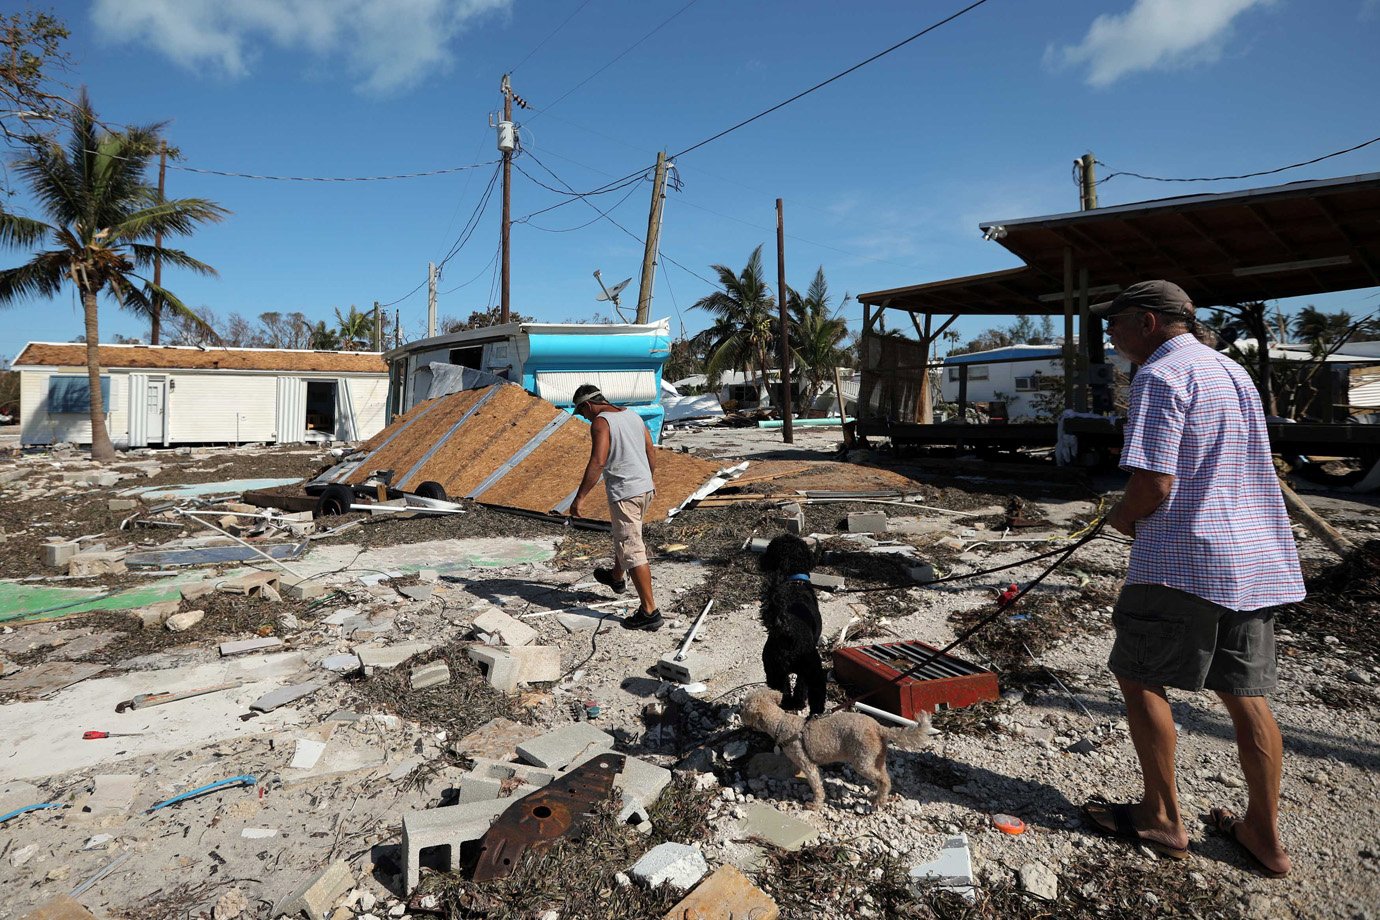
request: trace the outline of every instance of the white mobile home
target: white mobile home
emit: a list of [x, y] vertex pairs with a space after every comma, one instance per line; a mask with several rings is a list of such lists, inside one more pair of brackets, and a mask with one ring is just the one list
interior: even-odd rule
[[[386, 367], [379, 353], [176, 346], [100, 345], [102, 395], [109, 435], [117, 447], [170, 446], [180, 444], [269, 442], [350, 441], [365, 439], [382, 430], [388, 389]], [[28, 343], [13, 364], [21, 380], [20, 416], [22, 444], [90, 443], [90, 393], [85, 344]]]
[[[959, 399], [961, 368], [967, 367], [966, 400], [970, 403], [1005, 403], [1010, 421], [1033, 421], [1040, 412], [1035, 398], [1041, 393], [1042, 381], [1063, 380], [1062, 345], [1030, 345], [1020, 344], [991, 350], [950, 356], [943, 359], [942, 376], [940, 391], [943, 402], [956, 403]], [[1043, 388], [1048, 389], [1048, 381]]]

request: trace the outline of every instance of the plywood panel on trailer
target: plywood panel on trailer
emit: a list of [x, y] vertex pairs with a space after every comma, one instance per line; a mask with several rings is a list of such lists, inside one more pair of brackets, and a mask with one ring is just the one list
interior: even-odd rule
[[[365, 448], [377, 451], [348, 478], [347, 482], [359, 484], [377, 469], [392, 469], [399, 480], [482, 395], [482, 391], [464, 391], [444, 398], [426, 412], [431, 403], [421, 404], [369, 442]], [[396, 438], [385, 444], [389, 435], [407, 425]]]

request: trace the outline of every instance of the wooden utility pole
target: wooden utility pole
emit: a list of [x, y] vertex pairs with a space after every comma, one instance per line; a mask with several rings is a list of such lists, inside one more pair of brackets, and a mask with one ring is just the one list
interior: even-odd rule
[[639, 291], [636, 318], [636, 323], [643, 324], [648, 322], [653, 293], [656, 259], [658, 253], [659, 237], [664, 198], [664, 188], [667, 170], [665, 151], [660, 151], [657, 155], [652, 196]]
[[1086, 153], [1075, 161], [1075, 167], [1079, 170], [1080, 182], [1080, 210], [1090, 210], [1098, 208], [1095, 175], [1095, 157], [1090, 153]]
[[427, 338], [434, 337], [436, 333], [436, 300], [437, 274], [435, 262], [428, 262], [428, 302], [427, 325]]
[[503, 159], [502, 170], [501, 277], [501, 306], [500, 323], [510, 323], [510, 238], [511, 216], [511, 179], [512, 157], [516, 142], [514, 129], [512, 125], [512, 104], [513, 96], [509, 78], [506, 73], [502, 78], [501, 85], [504, 105], [502, 121], [499, 126], [498, 143]]
[[788, 291], [786, 284], [784, 247], [784, 231], [783, 200], [776, 198], [778, 256], [777, 260], [778, 274], [779, 332], [779, 354], [780, 376], [782, 388], [782, 430], [784, 443], [793, 443], [793, 437], [791, 377], [791, 359], [789, 342]]
[[[160, 345], [161, 315], [163, 303], [161, 293], [155, 291], [151, 299], [152, 311], [151, 320], [150, 345]], [[164, 201], [167, 151], [166, 139], [160, 142], [160, 157], [158, 179], [158, 200], [160, 204]], [[153, 275], [153, 285], [161, 290], [161, 254], [162, 235], [161, 230], [156, 232], [154, 240], [155, 252]]]
[[383, 321], [379, 302], [376, 299], [373, 303], [373, 351], [382, 351], [383, 337]]
[[394, 336], [394, 347], [400, 347], [401, 343], [400, 318], [400, 311], [395, 309], [395, 320], [393, 338]]

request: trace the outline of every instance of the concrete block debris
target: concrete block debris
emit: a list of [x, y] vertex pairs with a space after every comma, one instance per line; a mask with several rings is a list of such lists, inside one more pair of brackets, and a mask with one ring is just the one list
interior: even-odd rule
[[472, 625], [477, 636], [487, 644], [507, 646], [511, 648], [529, 645], [538, 638], [538, 632], [530, 626], [515, 619], [497, 608], [490, 608], [477, 615]]
[[770, 542], [770, 538], [760, 537], [755, 537], [750, 539], [747, 545], [747, 549], [751, 552], [758, 554], [765, 553]]
[[755, 802], [748, 805], [738, 829], [738, 836], [758, 838], [787, 851], [794, 851], [818, 841], [819, 831], [806, 822], [788, 815], [760, 802]]
[[250, 710], [259, 712], [266, 713], [312, 694], [321, 689], [325, 684], [319, 681], [300, 684], [276, 689], [260, 697], [250, 704]]
[[340, 673], [346, 673], [356, 671], [362, 667], [360, 659], [355, 653], [344, 653], [328, 656], [319, 663], [322, 668]]
[[540, 768], [524, 764], [499, 761], [481, 757], [473, 757], [473, 766], [467, 775], [479, 778], [503, 781], [514, 781], [520, 784], [537, 788], [547, 785], [555, 779], [557, 772], [553, 769]]
[[398, 589], [400, 593], [411, 600], [421, 602], [425, 602], [430, 600], [434, 590], [432, 585], [426, 584], [405, 585]]
[[139, 777], [132, 774], [99, 774], [93, 777], [92, 791], [80, 805], [81, 812], [97, 817], [128, 812], [132, 807]]
[[456, 788], [457, 795], [456, 804], [493, 800], [499, 798], [503, 790], [503, 781], [473, 774], [466, 774], [459, 782]]
[[630, 756], [625, 759], [624, 768], [614, 782], [614, 788], [621, 793], [624, 802], [618, 819], [627, 822], [637, 815], [646, 821], [647, 811], [659, 798], [665, 788], [671, 782], [672, 776], [670, 770]]
[[509, 653], [518, 664], [519, 670], [519, 682], [524, 683], [537, 683], [558, 681], [561, 677], [561, 668], [560, 649], [554, 646], [536, 645], [528, 645], [509, 649]]
[[560, 770], [581, 758], [597, 752], [611, 750], [613, 746], [613, 737], [583, 721], [564, 726], [518, 745], [517, 754], [522, 761], [536, 766]]
[[129, 498], [113, 498], [108, 500], [108, 507], [111, 512], [127, 512], [137, 509], [141, 504], [137, 499]]
[[1018, 873], [1019, 885], [1022, 890], [1044, 900], [1052, 901], [1057, 899], [1058, 893], [1058, 877], [1048, 866], [1040, 862], [1030, 862], [1021, 866]]
[[665, 883], [680, 891], [685, 891], [695, 886], [708, 871], [708, 866], [701, 852], [694, 847], [679, 843], [667, 842], [658, 845], [647, 851], [629, 870], [629, 874], [635, 879], [653, 889]]
[[275, 572], [255, 572], [220, 582], [217, 589], [221, 592], [248, 595], [262, 593], [265, 588], [271, 588], [276, 591], [280, 581], [280, 576]]
[[130, 616], [139, 621], [144, 629], [154, 629], [162, 627], [169, 618], [179, 612], [181, 603], [177, 600], [170, 600], [135, 609], [130, 612]]
[[516, 747], [534, 736], [534, 730], [529, 726], [501, 717], [497, 717], [455, 742], [453, 748], [454, 752], [477, 758], [481, 757], [499, 761], [511, 760], [516, 757]]
[[309, 878], [297, 889], [275, 907], [272, 917], [295, 917], [304, 913], [312, 920], [328, 920], [335, 904], [355, 886], [355, 880], [345, 861], [337, 860], [321, 872]]
[[199, 623], [205, 616], [205, 611], [197, 609], [174, 614], [170, 616], [164, 621], [164, 625], [167, 630], [174, 632], [179, 632], [187, 630]]
[[451, 680], [451, 673], [447, 664], [442, 661], [437, 661], [411, 669], [410, 682], [413, 691], [449, 684]]
[[781, 523], [788, 533], [797, 534], [803, 533], [805, 521], [802, 507], [797, 503], [787, 503], [779, 508], [777, 520]]
[[80, 544], [76, 541], [61, 541], [59, 542], [47, 542], [42, 545], [43, 564], [53, 568], [65, 568], [71, 558], [79, 552]]
[[290, 769], [307, 770], [314, 768], [326, 749], [326, 742], [314, 739], [304, 738], [297, 739], [293, 757], [289, 765]]
[[127, 568], [121, 551], [96, 551], [86, 550], [71, 556], [67, 563], [67, 574], [76, 577], [87, 577], [125, 573]]
[[366, 673], [371, 673], [373, 669], [391, 669], [400, 665], [406, 660], [430, 650], [434, 647], [433, 643], [414, 641], [388, 646], [358, 646], [353, 649]]
[[846, 520], [846, 530], [851, 533], [880, 533], [889, 531], [889, 522], [885, 513], [879, 512], [850, 512]]
[[520, 671], [518, 663], [511, 655], [506, 647], [490, 647], [477, 645], [470, 648], [466, 654], [482, 668], [486, 681], [495, 689], [507, 693], [514, 692], [518, 688]]
[[471, 802], [422, 811], [406, 813], [403, 817], [403, 827], [401, 845], [405, 891], [409, 893], [415, 889], [420, 881], [421, 851], [437, 847], [447, 847], [449, 870], [458, 872], [460, 868], [461, 846], [467, 842], [480, 839], [495, 821], [512, 803], [511, 798]]
[[282, 639], [275, 637], [264, 637], [220, 643], [219, 652], [222, 657], [230, 657], [277, 649], [283, 645]]
[[928, 563], [919, 563], [908, 566], [906, 570], [909, 577], [918, 584], [926, 584], [932, 582], [936, 579], [936, 573], [932, 564]]
[[41, 904], [23, 916], [22, 920], [96, 920], [95, 916], [76, 900], [68, 895], [59, 895]]
[[735, 866], [725, 865], [719, 868], [665, 914], [663, 920], [739, 920], [746, 917], [755, 920], [776, 920], [780, 917], [778, 907], [772, 898], [756, 886]]
[[324, 596], [328, 586], [320, 579], [287, 579], [282, 581], [280, 591], [283, 597], [294, 600], [304, 600]]
[[946, 840], [935, 860], [912, 867], [909, 874], [912, 885], [934, 885], [957, 893], [971, 901], [976, 901], [976, 891], [967, 834], [959, 834]]
[[688, 652], [678, 660], [676, 652], [668, 652], [658, 660], [657, 671], [662, 678], [682, 684], [692, 684], [709, 680], [722, 669], [723, 664], [697, 652]]
[[819, 572], [810, 572], [810, 584], [819, 589], [832, 591], [843, 590], [845, 586], [845, 581], [843, 577]]

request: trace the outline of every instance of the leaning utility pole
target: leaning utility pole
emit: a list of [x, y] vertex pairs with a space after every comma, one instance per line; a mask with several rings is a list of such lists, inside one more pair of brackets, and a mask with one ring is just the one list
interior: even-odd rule
[[506, 73], [502, 78], [501, 87], [504, 103], [503, 118], [498, 127], [498, 146], [502, 154], [501, 283], [501, 323], [508, 323], [510, 319], [510, 275], [511, 177], [512, 157], [516, 144], [516, 136], [512, 121], [512, 106], [513, 96], [509, 77]]
[[652, 196], [642, 269], [636, 317], [636, 323], [643, 324], [648, 323], [653, 291], [656, 260], [658, 251], [667, 167], [665, 151], [660, 151], [657, 155]]
[[436, 333], [436, 300], [437, 274], [435, 262], [428, 262], [428, 302], [427, 325], [427, 338], [434, 337]]
[[779, 341], [779, 359], [782, 394], [781, 400], [783, 441], [788, 444], [793, 443], [792, 401], [791, 382], [791, 359], [789, 343], [788, 294], [785, 270], [783, 201], [779, 197], [776, 201], [777, 221], [778, 269]]
[[[160, 345], [161, 317], [163, 301], [160, 291], [155, 291], [151, 299], [152, 310], [151, 317], [150, 345]], [[160, 204], [164, 201], [167, 151], [166, 139], [160, 142], [160, 157], [158, 179], [158, 200]], [[153, 279], [153, 286], [161, 290], [161, 254], [162, 234], [160, 230], [155, 232], [154, 243], [155, 249]]]

